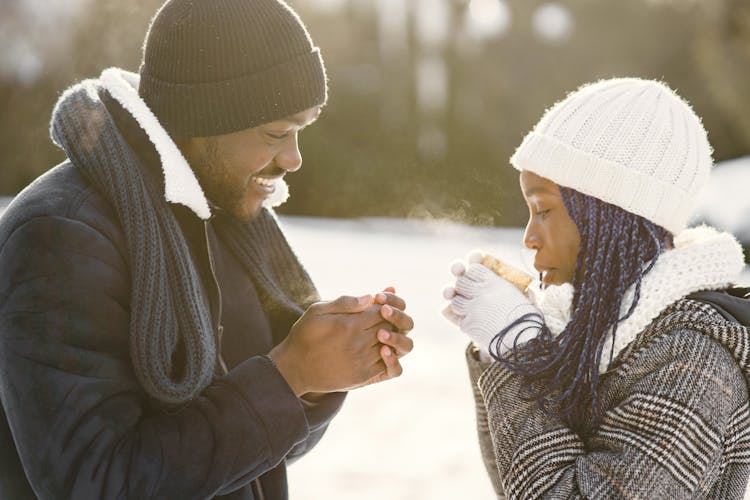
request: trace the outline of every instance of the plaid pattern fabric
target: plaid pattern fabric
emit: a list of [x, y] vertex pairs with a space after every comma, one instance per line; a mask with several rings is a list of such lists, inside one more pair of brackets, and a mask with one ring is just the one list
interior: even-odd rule
[[750, 474], [750, 408], [748, 404], [748, 381], [750, 377], [750, 330], [740, 324], [726, 320], [709, 305], [684, 298], [669, 307], [621, 353], [601, 380], [604, 418], [596, 432], [585, 441], [566, 427], [561, 420], [540, 410], [536, 402], [523, 400], [524, 382], [497, 363], [481, 364], [470, 348], [467, 355], [472, 383], [480, 389], [476, 396], [477, 414], [485, 417], [488, 424], [479, 430], [481, 444], [494, 450], [494, 479], [498, 496], [513, 499], [553, 498], [678, 498], [742, 499]]

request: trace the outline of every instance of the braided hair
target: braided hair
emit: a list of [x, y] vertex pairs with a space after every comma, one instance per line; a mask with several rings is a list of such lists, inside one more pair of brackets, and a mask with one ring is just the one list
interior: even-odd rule
[[[613, 351], [603, 352], [606, 335], [611, 330], [614, 341], [618, 324], [632, 314], [639, 300], [642, 277], [653, 267], [657, 257], [672, 243], [672, 235], [667, 230], [621, 208], [569, 188], [560, 187], [563, 202], [580, 235], [580, 244], [573, 281], [574, 293], [570, 321], [559, 335], [554, 338], [539, 315], [526, 315], [502, 330], [492, 341], [490, 351], [494, 358], [508, 367], [511, 371], [524, 377], [531, 399], [536, 399], [545, 411], [557, 413], [572, 429], [583, 436], [597, 428], [601, 418], [601, 407], [598, 390], [600, 359], [604, 356], [613, 357]], [[497, 348], [504, 335], [519, 325], [528, 328], [541, 328], [541, 334], [526, 344], [514, 346], [509, 355], [500, 358]], [[620, 316], [622, 298], [630, 286], [635, 286], [633, 300], [625, 314]]]

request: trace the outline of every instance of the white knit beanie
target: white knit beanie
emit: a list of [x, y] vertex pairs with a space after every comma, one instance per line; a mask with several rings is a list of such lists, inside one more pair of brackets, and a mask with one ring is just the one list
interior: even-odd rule
[[701, 122], [690, 106], [672, 90], [661, 82], [631, 78], [617, 78], [584, 85], [548, 110], [536, 126], [525, 138], [510, 160], [515, 169], [530, 171], [561, 185], [608, 202], [647, 219], [675, 234], [685, 228], [698, 193], [707, 181], [712, 165], [712, 150]]

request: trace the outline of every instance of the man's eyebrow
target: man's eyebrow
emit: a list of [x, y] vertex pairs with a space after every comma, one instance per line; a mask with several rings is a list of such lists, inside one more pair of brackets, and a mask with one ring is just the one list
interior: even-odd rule
[[292, 123], [301, 127], [304, 126], [310, 125], [318, 119], [320, 115], [322, 110], [319, 109], [318, 111], [311, 121], [307, 122], [300, 118], [295, 117], [294, 115], [287, 118], [283, 119], [283, 121], [287, 121]]

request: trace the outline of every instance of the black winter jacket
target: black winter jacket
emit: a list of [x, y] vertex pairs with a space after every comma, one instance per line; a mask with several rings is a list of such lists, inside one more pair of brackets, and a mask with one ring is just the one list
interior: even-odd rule
[[[109, 203], [90, 185], [73, 162], [67, 161], [40, 177], [15, 198], [0, 220], [0, 490], [1, 499], [48, 498], [147, 498], [186, 499], [190, 498], [281, 499], [288, 497], [285, 465], [310, 449], [319, 439], [344, 400], [344, 394], [330, 394], [314, 404], [297, 398], [268, 359], [262, 356], [285, 337], [294, 318], [279, 318], [264, 312], [250, 276], [213, 232], [210, 221], [205, 223], [185, 207], [172, 204], [202, 278], [207, 300], [215, 316], [220, 306], [223, 329], [222, 354], [230, 373], [216, 376], [211, 385], [189, 403], [175, 410], [149, 399], [135, 377], [129, 359], [130, 273], [121, 228]], [[102, 126], [116, 126], [149, 168], [159, 168], [157, 154], [133, 118], [101, 88], [99, 94], [113, 121]]]

